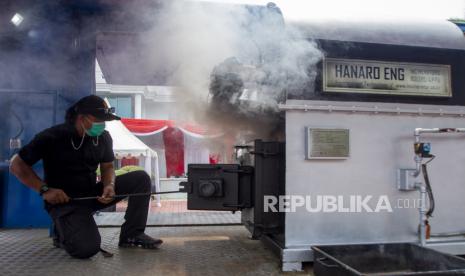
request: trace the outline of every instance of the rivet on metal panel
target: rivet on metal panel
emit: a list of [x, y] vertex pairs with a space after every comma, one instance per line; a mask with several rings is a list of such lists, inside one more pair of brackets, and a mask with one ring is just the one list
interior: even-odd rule
[[374, 113], [377, 114], [379, 113], [378, 108], [378, 106], [375, 106], [374, 109], [375, 110]]

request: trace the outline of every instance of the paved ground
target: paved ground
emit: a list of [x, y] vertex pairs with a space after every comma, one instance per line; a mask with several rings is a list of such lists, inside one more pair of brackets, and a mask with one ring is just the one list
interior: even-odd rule
[[[152, 226], [182, 226], [215, 225], [237, 225], [241, 224], [241, 216], [239, 211], [234, 214], [230, 212], [208, 211], [189, 211], [191, 212], [169, 213], [164, 212], [162, 213], [150, 212], [147, 221], [147, 225]], [[102, 212], [94, 215], [97, 225], [102, 226], [121, 226], [124, 221], [124, 212]]]
[[[65, 275], [69, 276], [76, 275], [197, 275], [205, 276], [210, 275], [281, 275], [279, 259], [259, 241], [248, 239], [249, 234], [243, 226], [196, 226], [194, 227], [154, 227], [146, 229], [148, 234], [162, 238], [165, 242], [160, 250], [126, 249], [118, 249], [117, 244], [119, 232], [119, 228], [101, 228], [102, 240], [103, 247], [116, 255], [111, 258], [105, 258], [100, 254], [88, 260], [79, 260], [70, 258], [63, 250], [52, 247], [47, 230], [40, 229], [26, 230], [0, 230], [0, 275]], [[298, 273], [286, 273], [283, 275], [312, 275], [308, 267], [306, 272]]]
[[[236, 225], [241, 224], [241, 212], [235, 212], [235, 213], [224, 211], [209, 211], [187, 210], [187, 200], [162, 200], [161, 206], [157, 206], [155, 201], [152, 202], [147, 222], [147, 225], [152, 226], [180, 226], [231, 225]], [[99, 212], [94, 217], [98, 226], [120, 226], [124, 221], [124, 213], [127, 207], [127, 201], [122, 201], [116, 205], [116, 212]]]
[[[185, 199], [181, 200], [161, 200], [161, 203], [159, 207], [154, 199], [151, 201], [150, 212], [163, 213], [187, 212], [197, 212], [194, 210], [188, 210], [187, 207], [187, 201], [188, 200]], [[125, 211], [127, 207], [127, 202], [128, 201], [124, 200], [116, 204], [116, 211]]]

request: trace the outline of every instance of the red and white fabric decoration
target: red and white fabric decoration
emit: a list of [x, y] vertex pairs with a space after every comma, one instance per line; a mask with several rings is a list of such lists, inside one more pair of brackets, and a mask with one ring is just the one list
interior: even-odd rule
[[138, 119], [122, 118], [123, 124], [134, 134], [140, 136], [147, 136], [156, 134], [161, 132], [174, 125], [174, 122], [169, 120], [158, 120]]
[[[200, 148], [199, 143], [194, 142], [197, 140], [216, 138], [224, 134], [217, 132], [212, 132], [201, 126], [192, 124], [177, 124], [171, 120], [159, 120], [137, 119], [123, 118], [121, 121], [131, 132], [146, 142], [147, 145], [152, 146], [150, 141], [158, 140], [161, 138], [154, 138], [162, 136], [166, 165], [162, 170], [166, 168], [166, 177], [180, 177], [184, 175], [188, 163], [208, 163], [212, 160], [209, 157], [209, 150], [205, 147]], [[216, 158], [213, 158], [214, 162]]]

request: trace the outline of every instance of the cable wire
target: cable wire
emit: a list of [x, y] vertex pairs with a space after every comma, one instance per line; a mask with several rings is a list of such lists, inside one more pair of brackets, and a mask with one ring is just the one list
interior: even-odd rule
[[20, 137], [24, 130], [24, 126], [22, 121], [18, 115], [14, 110], [11, 110], [12, 115], [16, 118], [18, 122], [20, 127], [18, 132], [14, 137], [14, 139], [16, 139]]
[[433, 154], [432, 158], [423, 164], [422, 165], [422, 170], [426, 187], [427, 192], [429, 200], [429, 208], [426, 214], [427, 217], [432, 217], [435, 207], [435, 202], [433, 193], [428, 174], [427, 169], [427, 164], [431, 162], [435, 157]]

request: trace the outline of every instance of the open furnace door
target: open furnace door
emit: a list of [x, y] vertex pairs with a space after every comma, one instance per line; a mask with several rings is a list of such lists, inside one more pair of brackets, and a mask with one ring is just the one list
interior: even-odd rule
[[189, 164], [188, 169], [188, 182], [181, 183], [182, 191], [189, 193], [187, 205], [189, 210], [214, 210], [241, 211], [241, 221], [252, 234], [255, 239], [263, 234], [273, 234], [278, 235], [284, 233], [284, 213], [276, 212], [264, 212], [264, 195], [279, 197], [285, 193], [284, 185], [285, 167], [285, 144], [281, 142], [265, 142], [257, 139], [254, 144], [254, 150], [250, 152], [254, 157], [253, 166], [248, 166], [236, 164]]
[[249, 166], [243, 166], [236, 164], [188, 164], [188, 181], [181, 183], [182, 188], [181, 190], [188, 193], [188, 199], [187, 206], [189, 210], [208, 210], [237, 211], [246, 208], [250, 208], [252, 204], [253, 176], [253, 167]]

